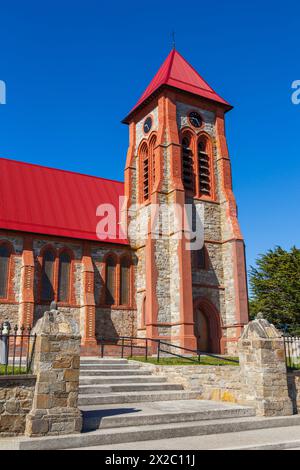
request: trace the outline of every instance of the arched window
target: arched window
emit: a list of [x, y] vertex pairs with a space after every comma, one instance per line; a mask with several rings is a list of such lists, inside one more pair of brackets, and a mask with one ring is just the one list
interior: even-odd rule
[[207, 268], [206, 253], [206, 249], [204, 245], [201, 249], [193, 251], [194, 263], [194, 268], [199, 269], [205, 269]]
[[149, 161], [148, 148], [146, 143], [144, 143], [141, 149], [142, 169], [143, 189], [143, 200], [146, 201], [148, 200], [150, 191], [149, 182], [149, 174], [150, 170], [149, 165]]
[[7, 246], [2, 244], [1, 246], [0, 244], [0, 298], [6, 298], [7, 296], [8, 277], [9, 273], [9, 263], [10, 259], [11, 251]]
[[139, 326], [143, 329], [146, 328], [146, 295], [145, 295], [142, 302], [141, 320], [141, 325]]
[[211, 188], [210, 159], [208, 147], [208, 142], [206, 138], [201, 138], [198, 143], [198, 156], [199, 178], [199, 189], [200, 195], [211, 196]]
[[70, 284], [71, 261], [70, 255], [66, 252], [62, 252], [59, 257], [59, 264], [58, 287], [58, 301], [63, 302], [69, 302]]
[[155, 135], [151, 138], [149, 146], [149, 154], [151, 162], [151, 185], [153, 188], [155, 181], [156, 172], [155, 163], [155, 151], [154, 151], [156, 144], [156, 137]]
[[130, 303], [130, 262], [128, 258], [122, 258], [120, 264], [120, 305], [129, 305]]
[[189, 191], [194, 191], [194, 180], [193, 173], [194, 175], [193, 166], [193, 153], [191, 147], [191, 140], [189, 136], [184, 136], [182, 140], [182, 179], [184, 188]]
[[116, 281], [116, 262], [114, 258], [110, 256], [110, 257], [107, 258], [106, 263], [106, 267], [105, 288], [106, 286], [105, 293], [105, 301], [106, 305], [113, 305], [116, 303], [115, 299]]
[[44, 251], [42, 268], [41, 291], [41, 299], [45, 301], [52, 301], [54, 298], [54, 272], [55, 254], [50, 250]]

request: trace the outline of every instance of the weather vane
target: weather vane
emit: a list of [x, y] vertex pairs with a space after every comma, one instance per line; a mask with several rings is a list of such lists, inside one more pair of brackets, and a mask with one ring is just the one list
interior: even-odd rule
[[173, 29], [172, 34], [172, 44], [174, 50], [176, 48], [175, 37], [175, 32]]

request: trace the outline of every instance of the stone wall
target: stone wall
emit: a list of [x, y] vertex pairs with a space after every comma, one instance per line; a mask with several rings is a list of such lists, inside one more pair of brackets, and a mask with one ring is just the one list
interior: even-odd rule
[[0, 437], [23, 435], [25, 430], [26, 415], [30, 412], [32, 406], [36, 380], [34, 376], [28, 376], [24, 377], [20, 376], [0, 376]]
[[146, 364], [146, 367], [150, 369], [154, 375], [167, 377], [168, 382], [173, 383], [182, 384], [186, 390], [199, 391], [199, 398], [206, 400], [214, 400], [238, 403], [242, 401], [240, 381], [240, 367], [236, 366], [204, 366], [199, 365], [169, 366], [162, 366], [150, 364]]
[[293, 409], [294, 414], [299, 413], [300, 413], [300, 371], [296, 371], [292, 372], [289, 372], [287, 377], [288, 379], [288, 385], [289, 395], [292, 401]]

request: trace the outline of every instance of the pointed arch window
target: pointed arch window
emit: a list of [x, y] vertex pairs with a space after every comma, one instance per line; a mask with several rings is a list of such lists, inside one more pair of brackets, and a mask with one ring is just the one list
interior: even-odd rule
[[42, 268], [41, 291], [41, 299], [45, 301], [50, 301], [54, 300], [54, 275], [55, 255], [52, 250], [48, 250], [44, 252]]
[[147, 201], [149, 199], [150, 189], [149, 185], [150, 183], [150, 167], [149, 162], [148, 147], [146, 143], [145, 142], [141, 148], [141, 163], [142, 191], [142, 195], [143, 201]]
[[0, 297], [1, 299], [5, 299], [7, 297], [8, 283], [9, 269], [9, 265], [11, 253], [11, 249], [5, 245], [3, 244], [1, 245], [0, 246]]
[[59, 264], [58, 287], [58, 301], [63, 302], [69, 302], [70, 286], [71, 261], [70, 255], [66, 252], [62, 252], [59, 257]]
[[130, 260], [127, 258], [122, 258], [120, 264], [120, 305], [129, 305], [130, 303]]
[[116, 302], [115, 296], [116, 286], [116, 263], [115, 259], [111, 256], [107, 258], [106, 263], [106, 272], [105, 281], [106, 279], [105, 285], [106, 289], [105, 290], [105, 301], [106, 305], [114, 305]]
[[190, 137], [186, 135], [182, 139], [182, 180], [184, 188], [188, 191], [193, 192], [194, 190], [194, 182], [193, 159], [193, 153], [191, 147], [191, 141]]
[[153, 188], [155, 181], [156, 174], [155, 161], [155, 152], [156, 140], [157, 140], [155, 135], [151, 138], [149, 146], [149, 154], [151, 162], [151, 184], [152, 188], [151, 189]]
[[211, 187], [211, 171], [210, 158], [208, 146], [208, 142], [206, 138], [201, 138], [198, 143], [198, 160], [199, 176], [198, 174], [199, 182], [199, 191], [200, 195], [211, 196], [212, 192]]
[[193, 252], [194, 264], [194, 268], [197, 269], [203, 269], [201, 270], [207, 269], [207, 257], [206, 248], [204, 245], [202, 248]]

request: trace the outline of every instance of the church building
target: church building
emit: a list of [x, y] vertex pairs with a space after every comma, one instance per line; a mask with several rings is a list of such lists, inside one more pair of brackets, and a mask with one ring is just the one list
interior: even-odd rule
[[[99, 338], [117, 338], [121, 336], [144, 337], [163, 340], [187, 348], [223, 354], [235, 354], [237, 341], [248, 319], [248, 303], [244, 243], [237, 217], [236, 203], [232, 188], [231, 165], [225, 134], [225, 115], [233, 107], [217, 94], [179, 53], [173, 49], [137, 103], [123, 121], [129, 128], [129, 142], [123, 183], [102, 178], [0, 158], [0, 323], [7, 319], [13, 325], [33, 326], [48, 308], [51, 301], [55, 299], [60, 310], [76, 319], [80, 327], [82, 338], [82, 354], [91, 355], [99, 352]], [[189, 206], [193, 215], [190, 231], [202, 229], [204, 245], [192, 250], [186, 238], [188, 231], [174, 225], [175, 209], [182, 208], [182, 215]], [[105, 238], [99, 237], [100, 206], [115, 208], [117, 230]], [[152, 207], [163, 207], [163, 222], [151, 223]], [[120, 235], [123, 219], [131, 228], [125, 236]]]

